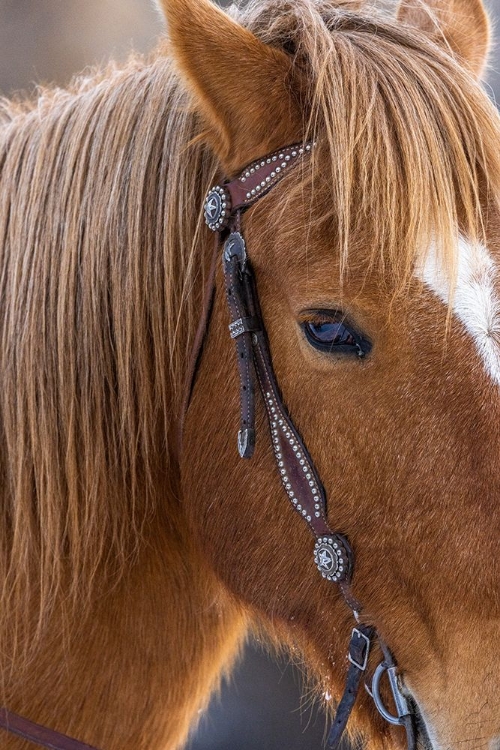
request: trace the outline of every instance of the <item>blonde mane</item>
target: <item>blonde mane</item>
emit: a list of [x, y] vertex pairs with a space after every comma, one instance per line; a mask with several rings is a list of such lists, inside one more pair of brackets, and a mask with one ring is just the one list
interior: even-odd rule
[[[77, 79], [69, 91], [41, 91], [37, 103], [3, 103], [0, 115], [0, 262], [1, 333], [0, 456], [0, 608], [2, 612], [0, 647], [14, 658], [16, 641], [24, 654], [27, 613], [36, 611], [36, 632], [42, 636], [55, 606], [78, 606], [83, 613], [97, 580], [114, 580], [133, 560], [145, 526], [153, 524], [160, 499], [155, 489], [159, 471], [175, 496], [178, 490], [172, 446], [192, 337], [197, 323], [204, 264], [199, 256], [208, 239], [199, 217], [204, 192], [214, 182], [217, 164], [203, 143], [202, 130], [164, 48], [148, 60], [133, 57], [122, 70], [112, 67], [87, 79]], [[329, 186], [313, 219], [334, 221], [344, 267], [348, 269], [350, 240], [363, 225], [369, 225], [371, 262], [382, 262], [390, 275], [405, 282], [434, 239], [453, 274], [458, 232], [481, 241], [484, 221], [481, 205], [500, 196], [500, 127], [497, 114], [478, 85], [441, 47], [384, 15], [318, 0], [263, 0], [231, 13], [263, 40], [294, 55], [304, 86], [297, 95], [304, 108], [305, 129], [320, 145], [308, 180]]]

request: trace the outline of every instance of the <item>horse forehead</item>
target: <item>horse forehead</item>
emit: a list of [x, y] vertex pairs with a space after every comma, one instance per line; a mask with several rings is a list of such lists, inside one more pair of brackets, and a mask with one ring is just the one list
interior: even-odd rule
[[500, 292], [498, 255], [483, 244], [473, 244], [462, 237], [458, 240], [457, 254], [456, 285], [450, 288], [449, 278], [442, 268], [435, 247], [431, 248], [425, 260], [416, 271], [417, 277], [447, 306], [451, 304], [452, 313], [461, 323], [471, 338], [486, 371], [495, 383], [500, 385]]

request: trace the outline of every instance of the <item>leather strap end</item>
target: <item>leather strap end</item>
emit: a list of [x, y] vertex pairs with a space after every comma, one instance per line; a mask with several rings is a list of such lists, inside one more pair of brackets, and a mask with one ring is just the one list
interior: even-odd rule
[[241, 458], [250, 458], [253, 456], [255, 445], [255, 429], [251, 428], [247, 428], [239, 430], [238, 435], [238, 451]]

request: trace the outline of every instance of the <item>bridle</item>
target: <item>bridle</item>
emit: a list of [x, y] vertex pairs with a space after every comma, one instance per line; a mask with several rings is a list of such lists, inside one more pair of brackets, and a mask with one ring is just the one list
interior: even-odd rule
[[[237, 178], [216, 186], [209, 191], [204, 204], [205, 221], [211, 230], [218, 232], [221, 241], [225, 288], [230, 316], [229, 332], [235, 343], [240, 385], [240, 425], [237, 440], [240, 457], [248, 459], [252, 457], [255, 444], [255, 396], [258, 385], [265, 407], [275, 459], [283, 487], [290, 503], [308, 525], [315, 539], [314, 561], [322, 577], [337, 584], [356, 622], [352, 632], [348, 650], [349, 666], [344, 693], [339, 704], [328, 740], [330, 749], [338, 748], [365, 674], [372, 644], [376, 638], [385, 657], [374, 672], [371, 688], [367, 688], [379, 712], [389, 723], [406, 727], [408, 750], [415, 750], [416, 744], [413, 711], [405, 695], [396, 664], [390, 651], [373, 626], [361, 622], [361, 607], [350, 587], [354, 569], [354, 556], [348, 538], [328, 526], [326, 495], [317, 470], [308, 450], [284, 405], [274, 371], [266, 331], [260, 309], [256, 284], [241, 227], [241, 214], [281, 181], [298, 161], [313, 150], [314, 142], [287, 146], [248, 165]], [[381, 678], [386, 672], [397, 715], [391, 714], [385, 706], [380, 693]]]
[[[354, 570], [354, 555], [348, 539], [342, 534], [329, 528], [326, 513], [326, 495], [314, 463], [283, 402], [274, 372], [266, 331], [260, 309], [257, 290], [241, 227], [241, 214], [280, 182], [298, 161], [312, 151], [314, 143], [307, 143], [288, 146], [253, 162], [236, 178], [216, 186], [209, 191], [204, 204], [205, 221], [211, 230], [217, 232], [221, 243], [225, 288], [230, 316], [229, 333], [235, 343], [240, 384], [240, 425], [237, 440], [240, 457], [248, 459], [252, 457], [255, 444], [255, 397], [258, 386], [264, 401], [276, 463], [285, 492], [292, 506], [308, 525], [315, 539], [314, 562], [324, 578], [337, 584], [356, 622], [352, 632], [347, 655], [349, 665], [344, 693], [339, 704], [327, 743], [331, 750], [338, 748], [366, 672], [370, 650], [376, 638], [383, 653], [383, 660], [375, 670], [370, 688], [365, 684], [379, 712], [389, 723], [406, 727], [408, 750], [415, 750], [416, 742], [412, 707], [403, 692], [395, 661], [374, 627], [361, 622], [362, 607], [353, 594], [350, 586]], [[36, 745], [54, 750], [98, 750], [91, 746], [40, 725], [0, 707], [0, 727]], [[195, 337], [181, 424], [188, 407], [204, 337], [208, 324], [215, 285], [215, 267], [213, 263], [205, 293], [202, 317]], [[380, 681], [386, 672], [397, 715], [390, 714], [380, 696]]]

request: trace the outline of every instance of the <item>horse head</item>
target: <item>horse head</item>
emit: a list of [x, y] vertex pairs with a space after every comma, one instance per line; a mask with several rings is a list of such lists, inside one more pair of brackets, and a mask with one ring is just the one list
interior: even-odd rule
[[[431, 748], [473, 748], [500, 738], [500, 666], [493, 645], [500, 634], [498, 543], [500, 330], [498, 260], [500, 237], [497, 173], [498, 117], [478, 84], [489, 50], [488, 20], [480, 0], [404, 2], [395, 20], [376, 20], [355, 4], [303, 3], [248, 10], [244, 25], [202, 0], [163, 0], [171, 50], [203, 125], [205, 139], [216, 158], [220, 175], [231, 179], [249, 163], [287, 145], [314, 140], [313, 152], [240, 217], [253, 268], [276, 376], [285, 403], [316, 464], [326, 491], [329, 524], [347, 537], [356, 555], [352, 590], [363, 607], [363, 620], [375, 626], [396, 658], [406, 690], [418, 709], [421, 739]], [[207, 566], [266, 631], [304, 655], [324, 692], [340, 697], [346, 668], [345, 653], [353, 618], [338, 588], [317, 574], [308, 527], [290, 508], [276, 469], [262, 402], [257, 398], [256, 450], [251, 461], [239, 460], [236, 448], [239, 402], [234, 347], [229, 337], [222, 267], [218, 262], [214, 303], [185, 420], [181, 455], [183, 500], [191, 529]], [[365, 694], [356, 712], [357, 726], [373, 747], [400, 747], [404, 739], [401, 729], [385, 727]], [[204, 236], [204, 265], [212, 253], [213, 237]], [[377, 653], [372, 653], [369, 671], [376, 667]]]

